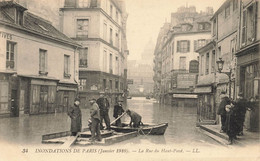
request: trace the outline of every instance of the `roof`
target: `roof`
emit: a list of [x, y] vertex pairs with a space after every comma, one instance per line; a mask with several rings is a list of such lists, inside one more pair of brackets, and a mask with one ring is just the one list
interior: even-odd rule
[[3, 1], [1, 2], [0, 3], [0, 7], [15, 7], [19, 8], [23, 10], [27, 10], [28, 9], [19, 4], [13, 1]]
[[224, 9], [225, 9], [225, 8], [231, 1], [230, 0], [226, 0], [219, 8], [214, 14], [211, 18], [210, 20], [211, 20], [215, 17]]
[[8, 0], [8, 3], [4, 2], [0, 2], [0, 6], [1, 10], [0, 11], [0, 24], [1, 22], [1, 21], [11, 25], [13, 27], [17, 27], [21, 29], [24, 29], [31, 32], [36, 33], [42, 36], [46, 36], [49, 38], [62, 41], [63, 42], [65, 42], [75, 46], [80, 46], [80, 45], [55, 28], [50, 22], [44, 19], [29, 12], [24, 12], [24, 21], [23, 25], [21, 25], [15, 24], [14, 13], [6, 11], [11, 7], [20, 7], [20, 5], [16, 3], [11, 1], [10, 3]]

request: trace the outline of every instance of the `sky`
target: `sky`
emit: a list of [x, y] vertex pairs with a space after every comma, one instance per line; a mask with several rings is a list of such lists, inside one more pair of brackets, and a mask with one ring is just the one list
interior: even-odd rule
[[[128, 58], [130, 60], [137, 60], [141, 58], [141, 54], [151, 38], [155, 45], [156, 43], [157, 37], [159, 33], [160, 27], [162, 27], [165, 21], [170, 22], [171, 13], [176, 12], [179, 7], [188, 5], [188, 7], [192, 5], [196, 7], [196, 12], [205, 11], [207, 6], [213, 7], [215, 13], [220, 6], [226, 0], [126, 0], [126, 9], [128, 14], [127, 25], [127, 35], [128, 47], [130, 54]], [[152, 55], [153, 57], [153, 52]]]

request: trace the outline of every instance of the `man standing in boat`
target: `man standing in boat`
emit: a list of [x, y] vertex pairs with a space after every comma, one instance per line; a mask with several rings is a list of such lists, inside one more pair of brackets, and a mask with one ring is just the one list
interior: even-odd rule
[[104, 120], [106, 125], [106, 129], [110, 130], [110, 121], [108, 113], [109, 113], [109, 109], [110, 105], [108, 100], [105, 95], [105, 92], [100, 92], [100, 99], [99, 97], [96, 103], [98, 104], [100, 111], [100, 128], [103, 130], [104, 129], [103, 124], [103, 118]]
[[[119, 100], [114, 107], [113, 116], [115, 119], [116, 119], [124, 113], [124, 108], [123, 110], [122, 103], [124, 101]], [[118, 119], [115, 124], [116, 126], [121, 127], [122, 126], [121, 119]]]
[[126, 113], [130, 116], [131, 120], [129, 124], [129, 126], [132, 126], [132, 122], [133, 123], [133, 127], [139, 127], [140, 126], [142, 117], [137, 113], [131, 110], [130, 112], [129, 108], [127, 111], [126, 109]]
[[72, 136], [76, 136], [79, 131], [80, 133], [82, 126], [82, 116], [81, 111], [79, 107], [80, 103], [80, 99], [79, 98], [75, 98], [74, 105], [74, 106], [69, 108], [68, 113], [68, 114], [71, 119], [71, 134]]
[[90, 140], [93, 141], [95, 140], [95, 136], [97, 140], [97, 141], [101, 141], [102, 137], [101, 139], [100, 126], [100, 113], [99, 108], [97, 104], [95, 99], [91, 99], [90, 101], [89, 99], [91, 107], [90, 108], [91, 124], [91, 136]]

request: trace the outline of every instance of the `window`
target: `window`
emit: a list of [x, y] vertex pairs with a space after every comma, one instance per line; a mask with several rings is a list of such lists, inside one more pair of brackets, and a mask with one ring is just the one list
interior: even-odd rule
[[103, 55], [104, 53], [103, 58], [103, 68], [104, 72], [107, 72], [107, 52], [105, 49], [104, 51]]
[[113, 74], [113, 58], [112, 53], [110, 53], [109, 66], [109, 70], [110, 74]]
[[225, 9], [225, 18], [227, 18], [230, 14], [230, 4], [229, 2]]
[[200, 48], [204, 46], [205, 44], [206, 46], [206, 40], [204, 39], [200, 39], [198, 40], [194, 40], [194, 51], [195, 51]]
[[110, 89], [113, 89], [112, 82], [112, 80], [108, 81], [110, 82]]
[[186, 70], [186, 57], [180, 57], [179, 68], [181, 70]]
[[183, 41], [177, 41], [177, 52], [186, 53], [190, 51], [190, 41], [186, 40], [181, 40]]
[[106, 79], [103, 79], [103, 89], [105, 90], [107, 87], [106, 83]]
[[106, 42], [107, 40], [107, 25], [108, 24], [104, 23], [103, 28], [103, 38]]
[[238, 10], [238, 0], [233, 0], [233, 10], [234, 12], [237, 8]]
[[206, 75], [209, 74], [209, 53], [207, 53], [206, 56], [206, 71], [205, 69], [206, 73], [205, 72]]
[[217, 31], [217, 28], [216, 17], [213, 21], [213, 36], [215, 36]]
[[118, 22], [118, 11], [116, 11], [116, 22]]
[[215, 56], [215, 50], [212, 50], [212, 54], [211, 63], [212, 68], [211, 69], [211, 73], [214, 73], [215, 71], [216, 57], [215, 59], [216, 54]]
[[249, 6], [243, 11], [242, 29], [242, 46], [249, 44], [255, 41], [256, 37], [257, 25], [256, 26], [257, 18], [257, 2], [253, 3]]
[[23, 25], [23, 19], [24, 21], [23, 15], [23, 11], [21, 11], [17, 9], [16, 16], [16, 24], [21, 25]]
[[78, 2], [78, 6], [81, 7], [88, 7], [89, 5], [89, 0], [79, 0]]
[[16, 43], [7, 41], [6, 46], [6, 68], [9, 69], [14, 69], [15, 67], [15, 63]]
[[221, 52], [221, 46], [219, 46], [218, 49], [218, 57], [221, 57], [222, 53]]
[[39, 52], [39, 74], [43, 75], [47, 75], [48, 74], [47, 69], [47, 50], [44, 50], [40, 49]]
[[200, 69], [201, 73], [200, 75], [204, 75], [205, 64], [204, 63], [204, 55], [201, 56], [201, 62], [200, 64], [201, 70]]
[[113, 19], [113, 7], [114, 6], [110, 5], [110, 15]]
[[172, 43], [172, 56], [174, 53], [174, 40]]
[[64, 55], [64, 77], [66, 78], [70, 78], [71, 74], [70, 76], [70, 56], [68, 55]]
[[119, 82], [117, 81], [115, 81], [115, 89], [118, 89], [119, 87]]
[[115, 58], [115, 62], [116, 74], [119, 74], [119, 61], [117, 55]]
[[79, 79], [79, 85], [84, 86], [86, 85], [86, 79]]
[[79, 55], [79, 67], [82, 68], [87, 68], [88, 66], [87, 60], [88, 54], [88, 48], [83, 48], [85, 49], [81, 49]]
[[115, 37], [116, 36], [115, 44], [118, 49], [119, 47], [119, 36], [117, 32], [116, 33]]
[[113, 44], [113, 30], [114, 29], [110, 28], [110, 42], [112, 46]]
[[83, 37], [88, 36], [89, 19], [78, 19], [77, 22], [77, 37]]
[[205, 22], [206, 23], [198, 23], [198, 30], [201, 30], [199, 31], [204, 30], [210, 30], [211, 25], [210, 24]]

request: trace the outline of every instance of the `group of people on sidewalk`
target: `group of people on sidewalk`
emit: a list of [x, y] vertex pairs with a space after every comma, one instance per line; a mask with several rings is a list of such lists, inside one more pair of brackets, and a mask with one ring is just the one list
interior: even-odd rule
[[221, 116], [221, 128], [220, 132], [223, 133], [225, 132], [228, 135], [229, 139], [229, 143], [227, 144], [233, 144], [235, 138], [236, 140], [238, 136], [242, 136], [243, 134], [243, 128], [245, 120], [246, 111], [253, 109], [255, 105], [251, 98], [249, 102], [243, 98], [243, 93], [239, 93], [238, 96], [238, 100], [234, 101], [229, 98], [228, 97], [225, 92], [221, 92], [221, 101], [218, 109], [217, 114]]
[[[111, 127], [109, 115], [110, 104], [104, 92], [100, 92], [100, 96], [97, 100], [93, 98], [89, 100], [90, 104], [90, 114], [91, 118], [88, 121], [88, 125], [91, 132], [91, 136], [90, 141], [95, 141], [93, 140], [101, 141], [102, 139], [100, 130], [101, 130], [105, 129], [110, 131]], [[81, 132], [82, 124], [82, 114], [79, 106], [80, 104], [80, 99], [75, 97], [74, 106], [70, 107], [68, 111], [68, 114], [71, 119], [71, 132], [72, 136], [77, 136], [78, 133]], [[119, 117], [125, 112], [126, 112], [130, 116], [131, 120], [129, 125], [131, 126], [133, 122], [134, 123], [133, 127], [139, 127], [141, 123], [141, 116], [135, 112], [131, 110], [127, 109], [128, 110], [124, 111], [122, 104], [123, 101], [119, 100], [114, 107], [113, 116], [116, 120], [117, 118], [115, 125], [118, 126], [123, 126]], [[103, 123], [103, 119], [106, 125], [106, 128], [104, 128]]]

